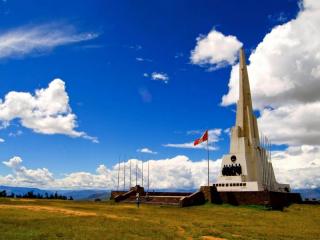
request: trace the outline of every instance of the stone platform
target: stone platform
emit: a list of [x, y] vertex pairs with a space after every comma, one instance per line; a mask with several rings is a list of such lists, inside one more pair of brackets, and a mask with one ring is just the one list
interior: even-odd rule
[[140, 202], [144, 204], [173, 205], [183, 207], [205, 204], [203, 203], [208, 202], [215, 204], [229, 204], [237, 206], [240, 205], [261, 205], [275, 209], [282, 209], [294, 203], [303, 203], [299, 193], [272, 192], [273, 191], [233, 192], [218, 192], [215, 186], [202, 186], [199, 191], [193, 193], [187, 192], [152, 192], [146, 193], [143, 187], [136, 186], [127, 191], [112, 191], [110, 199], [112, 199], [116, 202], [131, 203], [136, 203], [136, 193], [140, 192]]
[[147, 204], [169, 205], [173, 205], [180, 206], [180, 200], [186, 196], [188, 196], [192, 194], [192, 192], [157, 192], [153, 191], [148, 193], [144, 191], [144, 188], [139, 186], [132, 187], [129, 191], [113, 191], [112, 190], [110, 199], [116, 201], [114, 202], [132, 203], [136, 203], [136, 193], [139, 192], [140, 196], [140, 203]]

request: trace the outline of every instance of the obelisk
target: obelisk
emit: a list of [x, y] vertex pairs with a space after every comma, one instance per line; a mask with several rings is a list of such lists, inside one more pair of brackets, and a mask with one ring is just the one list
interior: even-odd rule
[[289, 191], [290, 189], [289, 185], [277, 183], [275, 178], [273, 168], [270, 159], [269, 151], [267, 151], [265, 147], [260, 144], [257, 120], [253, 112], [252, 101], [249, 80], [245, 56], [244, 49], [241, 49], [239, 59], [239, 99], [237, 102], [237, 109], [235, 126], [231, 129], [230, 144], [230, 149], [229, 154], [223, 156], [220, 174], [215, 185], [219, 191], [261, 191], [265, 190], [276, 191]]

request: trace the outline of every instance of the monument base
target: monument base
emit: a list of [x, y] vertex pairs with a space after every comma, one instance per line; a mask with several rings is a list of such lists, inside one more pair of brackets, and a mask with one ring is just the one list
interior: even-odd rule
[[184, 207], [204, 204], [206, 202], [217, 204], [229, 204], [237, 206], [240, 205], [262, 205], [273, 209], [280, 210], [294, 203], [302, 203], [302, 199], [300, 193], [266, 191], [220, 191], [214, 186], [201, 186], [199, 191], [193, 193], [181, 192], [145, 192], [143, 188], [139, 186], [135, 186], [128, 191], [112, 191], [110, 200], [112, 198], [115, 202], [136, 203], [136, 193], [140, 192], [140, 201], [144, 204], [174, 205]]
[[212, 203], [219, 204], [229, 204], [237, 206], [240, 205], [263, 205], [269, 207], [273, 209], [282, 209], [294, 203], [302, 203], [302, 199], [299, 193], [284, 192], [262, 191], [220, 191], [214, 186], [206, 187], [201, 187], [201, 191], [203, 191], [205, 196], [206, 200]]

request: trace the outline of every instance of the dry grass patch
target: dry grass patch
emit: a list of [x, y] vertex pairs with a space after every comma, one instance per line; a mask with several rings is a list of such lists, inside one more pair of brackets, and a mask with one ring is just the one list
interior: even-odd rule
[[23, 201], [11, 201], [0, 199], [0, 227], [1, 235], [0, 239], [14, 240], [30, 239], [34, 240], [47, 239], [103, 240], [108, 239], [116, 240], [131, 239], [209, 239], [221, 240], [226, 239], [230, 240], [237, 239], [243, 240], [258, 239], [276, 239], [287, 240], [315, 239], [319, 238], [320, 232], [318, 225], [320, 221], [320, 206], [294, 205], [282, 212], [278, 211], [267, 211], [259, 207], [236, 207], [225, 205], [216, 205], [208, 204], [201, 206], [185, 208], [151, 205], [143, 205], [138, 209], [134, 204], [116, 204], [112, 202], [102, 202], [98, 203], [92, 202], [65, 201], [53, 200], [39, 200], [27, 202]]

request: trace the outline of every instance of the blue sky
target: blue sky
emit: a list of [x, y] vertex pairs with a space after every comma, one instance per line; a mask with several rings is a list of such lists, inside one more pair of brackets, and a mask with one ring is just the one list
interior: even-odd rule
[[[195, 49], [198, 37], [215, 30], [226, 36], [236, 36], [237, 40], [243, 44], [248, 57], [264, 38], [275, 26], [284, 24], [297, 17], [298, 12], [303, 11], [295, 0], [252, 1], [116, 1], [62, 1], [20, 1], [8, 0], [0, 2], [0, 39], [26, 37], [26, 41], [18, 44], [19, 50], [7, 50], [11, 43], [0, 48], [0, 98], [4, 101], [5, 96], [11, 91], [35, 93], [35, 89], [46, 89], [54, 79], [59, 78], [64, 82], [71, 110], [67, 110], [76, 116], [77, 127], [73, 129], [78, 136], [57, 131], [49, 134], [42, 129], [30, 127], [33, 123], [23, 124], [21, 118], [17, 115], [10, 121], [10, 125], [0, 129], [0, 138], [4, 140], [0, 145], [1, 161], [6, 161], [14, 156], [18, 156], [23, 159], [23, 165], [30, 169], [47, 168], [56, 177], [62, 177], [65, 173], [80, 172], [94, 172], [101, 163], [110, 168], [116, 164], [120, 155], [124, 158], [136, 157], [143, 160], [172, 158], [179, 155], [184, 155], [196, 162], [206, 158], [206, 152], [202, 149], [174, 148], [163, 145], [188, 143], [199, 137], [204, 129], [222, 129], [215, 144], [218, 150], [211, 152], [212, 159], [216, 159], [228, 152], [229, 136], [224, 130], [231, 127], [235, 120], [234, 105], [221, 106], [222, 96], [227, 94], [229, 90], [228, 84], [232, 67], [236, 62], [212, 69], [216, 64], [196, 64], [191, 61], [191, 51]], [[290, 143], [275, 138], [274, 150], [284, 151]], [[12, 169], [0, 166], [0, 175], [4, 176], [11, 173]], [[139, 153], [137, 149], [147, 148], [158, 154]], [[50, 43], [43, 37], [47, 35], [50, 40], [57, 38], [60, 42]], [[153, 79], [155, 73], [162, 79]], [[29, 38], [25, 35], [30, 32], [34, 34]], [[96, 137], [100, 143], [93, 143]], [[199, 132], [190, 134], [194, 129]]]

